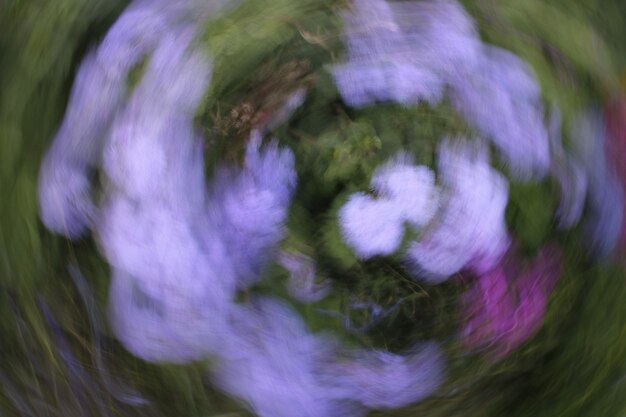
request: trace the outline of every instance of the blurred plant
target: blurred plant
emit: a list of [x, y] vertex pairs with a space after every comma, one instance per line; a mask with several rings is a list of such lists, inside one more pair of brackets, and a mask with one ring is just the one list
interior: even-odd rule
[[[457, 339], [458, 300], [466, 290], [456, 274], [444, 284], [430, 287], [410, 279], [397, 256], [359, 261], [341, 236], [337, 213], [352, 193], [368, 189], [375, 170], [403, 149], [415, 156], [415, 164], [433, 167], [439, 137], [476, 134], [457, 112], [452, 101], [444, 99], [436, 105], [379, 103], [356, 109], [347, 107], [334, 84], [330, 69], [342, 63], [341, 10], [350, 5], [340, 1], [246, 0], [204, 27], [203, 41], [214, 60], [213, 83], [195, 117], [206, 133], [207, 177], [225, 160], [240, 166], [251, 127], [285, 107], [302, 87], [308, 91], [301, 108], [270, 130], [282, 145], [293, 149], [299, 181], [288, 216], [284, 250], [297, 250], [315, 259], [315, 279], [328, 278], [333, 290], [327, 296], [306, 304], [291, 299], [284, 286], [291, 272], [278, 265], [270, 264], [264, 277], [241, 296], [261, 293], [285, 298], [313, 331], [333, 331], [343, 343], [401, 352], [421, 338], [440, 341], [449, 359], [447, 380], [432, 398], [406, 408], [371, 413], [375, 415], [481, 416], [498, 415], [574, 416], [621, 415], [626, 409], [623, 380], [626, 352], [624, 267], [590, 263], [576, 219], [570, 222], [571, 229], [552, 227], [553, 210], [564, 201], [578, 201], [578, 183], [509, 181], [506, 229], [516, 234], [522, 264], [531, 263], [544, 243], [552, 241], [562, 246], [564, 271], [547, 304], [542, 328], [504, 359], [493, 364], [467, 352]], [[43, 154], [64, 113], [71, 84], [90, 45], [100, 39], [121, 13], [123, 2], [61, 0], [49, 3], [17, 1], [0, 4], [0, 191], [0, 262], [2, 351], [0, 409], [3, 415], [248, 415], [240, 405], [220, 394], [206, 378], [206, 363], [179, 366], [146, 364], [126, 352], [98, 317], [105, 307], [110, 273], [89, 236], [72, 243], [48, 234], [38, 219], [37, 180]], [[539, 82], [543, 104], [557, 104], [568, 127], [583, 108], [616, 92], [615, 67], [626, 63], [623, 4], [616, 0], [527, 1], [465, 2], [482, 40], [513, 52], [530, 65]], [[67, 273], [67, 263], [78, 266], [92, 290], [93, 304], [84, 302], [86, 292]], [[367, 374], [394, 377], [388, 368], [402, 370], [382, 356]], [[127, 88], [136, 88], [145, 74], [147, 59], [134, 66]], [[620, 133], [619, 120], [610, 109], [605, 116], [609, 131]], [[619, 174], [618, 152], [606, 151], [609, 168]], [[562, 140], [564, 155], [571, 154], [573, 140], [566, 128]], [[562, 163], [565, 179], [585, 161]], [[367, 331], [342, 333], [346, 316], [353, 328]], [[583, 202], [582, 219], [590, 211]], [[405, 236], [404, 245], [418, 236]], [[97, 175], [93, 185], [101, 192]], [[335, 317], [319, 311], [341, 313]], [[273, 100], [264, 101], [266, 90]]]

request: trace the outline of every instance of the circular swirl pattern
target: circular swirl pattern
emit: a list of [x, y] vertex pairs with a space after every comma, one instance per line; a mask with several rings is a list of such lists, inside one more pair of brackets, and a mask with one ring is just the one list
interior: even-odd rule
[[[240, 401], [258, 416], [358, 416], [377, 409], [388, 415], [403, 407], [435, 416], [452, 414], [489, 415], [512, 409], [509, 392], [553, 384], [570, 398], [564, 371], [576, 353], [586, 358], [578, 373], [598, 390], [618, 391], [620, 372], [600, 367], [603, 357], [573, 337], [589, 338], [614, 317], [591, 317], [591, 296], [607, 300], [607, 314], [620, 317], [619, 291], [602, 279], [591, 283], [582, 276], [591, 271], [602, 278], [620, 271], [596, 266], [619, 259], [625, 234], [623, 170], [619, 170], [620, 120], [615, 114], [574, 108], [556, 92], [545, 89], [545, 76], [531, 53], [512, 52], [483, 42], [487, 36], [461, 5], [454, 0], [317, 2], [265, 1], [134, 0], [96, 44], [85, 52], [76, 71], [65, 115], [41, 163], [38, 175], [39, 215], [47, 230], [71, 240], [70, 274], [94, 338], [93, 358], [105, 392], [130, 410], [151, 410], [149, 403], [131, 389], [119, 389], [102, 364], [102, 340], [116, 348], [97, 316], [100, 308], [76, 264], [96, 263], [111, 276], [88, 280], [107, 294], [109, 332], [134, 359], [118, 348], [117, 355], [149, 370], [176, 364], [208, 376], [206, 385]], [[64, 330], [42, 296], [36, 303], [73, 381], [88, 379], [66, 340], [75, 330]], [[613, 88], [612, 74], [599, 66], [588, 69], [594, 82]], [[539, 392], [531, 395], [546, 413], [561, 411]], [[602, 342], [615, 347], [602, 350], [611, 358], [624, 358], [620, 343]], [[564, 335], [576, 318], [580, 328], [571, 337]], [[529, 377], [544, 363], [547, 375]], [[616, 340], [622, 332], [617, 327], [605, 340]], [[82, 398], [77, 399], [78, 413], [85, 414]], [[586, 411], [602, 407], [585, 402]], [[21, 334], [30, 333], [17, 319]], [[571, 403], [571, 413], [583, 405]]]

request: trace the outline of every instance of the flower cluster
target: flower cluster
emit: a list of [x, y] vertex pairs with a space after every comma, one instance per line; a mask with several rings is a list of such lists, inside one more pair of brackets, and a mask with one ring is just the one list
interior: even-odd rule
[[[362, 415], [368, 408], [391, 408], [407, 405], [431, 394], [439, 386], [444, 374], [444, 360], [435, 344], [402, 354], [347, 349], [331, 338], [310, 333], [297, 313], [277, 300], [253, 297], [248, 303], [237, 303], [237, 292], [261, 279], [263, 270], [276, 255], [296, 181], [295, 161], [292, 152], [274, 142], [263, 145], [265, 126], [252, 130], [242, 166], [217, 166], [210, 184], [206, 184], [203, 146], [192, 120], [211, 79], [212, 62], [194, 42], [197, 36], [197, 3], [180, 1], [172, 3], [137, 1], [124, 13], [99, 46], [87, 56], [78, 73], [66, 117], [46, 157], [40, 177], [41, 216], [48, 229], [75, 239], [91, 227], [112, 270], [109, 299], [109, 322], [118, 339], [130, 352], [147, 361], [185, 363], [212, 355], [216, 360], [213, 378], [224, 391], [246, 401], [262, 417], [305, 415], [314, 417]], [[100, 168], [104, 174], [103, 194], [97, 201], [92, 198], [90, 172]], [[132, 88], [126, 85], [127, 72], [147, 56], [141, 79]], [[298, 95], [268, 123], [278, 123], [304, 100]], [[390, 380], [381, 387], [380, 378]]]
[[429, 222], [437, 207], [438, 195], [435, 185], [434, 173], [427, 167], [413, 165], [409, 156], [401, 154], [376, 171], [372, 180], [372, 184], [379, 197], [377, 199], [362, 193], [353, 194], [340, 211], [339, 216], [343, 234], [347, 243], [352, 247], [358, 256], [365, 259], [374, 256], [389, 255], [398, 249], [402, 240], [405, 222], [416, 228], [420, 228]]
[[539, 87], [529, 67], [520, 59], [507, 51], [482, 44], [473, 22], [460, 5], [453, 1], [439, 0], [420, 2], [387, 2], [383, 0], [359, 0], [354, 2], [353, 11], [346, 15], [346, 42], [348, 49], [348, 63], [336, 66], [333, 72], [339, 91], [347, 104], [357, 107], [373, 104], [378, 101], [392, 101], [405, 104], [413, 104], [424, 100], [433, 105], [440, 101], [446, 88], [454, 105], [467, 121], [496, 145], [515, 174], [524, 178], [535, 175], [540, 177], [547, 173], [550, 162], [548, 135], [544, 120]]
[[453, 140], [449, 139], [440, 143], [438, 164], [441, 186], [435, 186], [435, 174], [427, 167], [412, 165], [409, 156], [403, 155], [391, 160], [376, 171], [372, 180], [373, 188], [377, 191], [379, 198], [375, 199], [362, 193], [353, 194], [339, 212], [339, 220], [345, 240], [360, 258], [388, 255], [398, 250], [404, 234], [405, 223], [416, 231], [422, 231], [421, 236], [410, 243], [406, 253], [410, 267], [416, 277], [433, 283], [443, 281], [470, 264], [475, 265], [482, 264], [484, 269], [488, 269], [497, 262], [508, 246], [509, 240], [504, 221], [504, 212], [508, 198], [508, 187], [505, 178], [490, 166], [487, 147], [479, 143], [475, 144], [462, 139]]

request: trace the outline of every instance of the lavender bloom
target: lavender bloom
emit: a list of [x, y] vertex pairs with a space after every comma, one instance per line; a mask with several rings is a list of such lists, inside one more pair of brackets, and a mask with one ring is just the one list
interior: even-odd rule
[[[180, 213], [156, 208], [146, 207], [138, 211], [132, 211], [132, 205], [121, 199], [119, 204], [129, 211], [122, 211], [113, 206], [106, 208], [108, 219], [101, 224], [100, 233], [107, 258], [114, 268], [121, 270], [113, 280], [113, 286], [118, 285], [117, 297], [113, 287], [109, 302], [110, 320], [117, 336], [128, 349], [138, 356], [150, 361], [177, 361], [182, 351], [179, 346], [192, 346], [197, 349], [185, 356], [187, 360], [201, 358], [219, 342], [218, 334], [219, 326], [235, 290], [236, 278], [225, 247], [218, 237], [219, 230], [212, 229], [203, 220], [191, 225]], [[169, 340], [169, 350], [156, 343], [154, 336], [144, 333], [148, 329], [167, 339], [170, 332], [176, 332], [177, 338]], [[160, 318], [153, 327], [142, 327], [142, 322], [156, 317]], [[156, 307], [147, 309], [142, 306], [146, 303]], [[116, 280], [125, 282], [116, 284]]]
[[447, 188], [448, 195], [437, 223], [418, 240], [412, 243], [407, 252], [411, 266], [415, 269], [416, 274], [426, 281], [434, 283], [441, 282], [470, 263], [480, 264], [484, 269], [497, 262], [508, 246], [509, 239], [504, 220], [504, 214], [508, 198], [508, 187], [505, 178], [490, 166], [487, 147], [465, 143], [455, 143], [447, 139], [440, 145], [438, 165], [440, 174]]
[[353, 390], [351, 397], [369, 408], [382, 409], [389, 409], [403, 407], [424, 399], [432, 394], [442, 384], [445, 374], [445, 369], [442, 353], [436, 343], [428, 343], [416, 348], [414, 352], [403, 355], [395, 355], [387, 352], [373, 351], [360, 352], [353, 361], [339, 365], [339, 370], [343, 376], [342, 378]]
[[344, 239], [361, 259], [382, 255], [389, 255], [397, 250], [404, 234], [404, 223], [408, 222], [414, 228], [423, 227], [433, 216], [437, 207], [438, 197], [434, 182], [434, 175], [426, 166], [413, 166], [409, 155], [401, 154], [375, 171], [371, 184], [379, 196], [378, 200], [362, 193], [353, 194], [339, 212], [339, 219]]
[[163, 1], [156, 1], [136, 0], [126, 9], [109, 30], [99, 46], [97, 53], [98, 62], [104, 67], [110, 79], [125, 82], [125, 78], [132, 67], [136, 65], [148, 54], [152, 51], [163, 34], [168, 31], [167, 15], [161, 12]]
[[334, 67], [333, 74], [338, 88], [346, 103], [353, 107], [362, 107], [377, 102], [393, 101], [408, 105], [424, 100], [433, 103], [440, 102], [443, 90], [443, 83], [431, 72], [409, 65], [403, 65], [399, 63], [381, 64], [376, 65], [363, 62]]
[[413, 60], [418, 66], [428, 68], [436, 74], [445, 84], [456, 77], [462, 77], [479, 63], [482, 57], [482, 43], [479, 38], [478, 31], [472, 19], [458, 2], [447, 0], [434, 0], [432, 1], [414, 1], [391, 3], [395, 18], [400, 26], [413, 55]]
[[39, 191], [40, 213], [42, 221], [48, 230], [65, 236], [72, 239], [77, 238], [84, 234], [90, 225], [95, 214], [95, 208], [90, 195], [91, 182], [88, 174], [88, 170], [83, 164], [61, 163], [47, 159], [40, 169]]
[[[114, 268], [110, 288], [108, 310], [109, 322], [115, 334], [125, 348], [139, 358], [152, 362], [186, 363], [205, 357], [217, 349], [216, 345], [223, 331], [221, 316], [226, 309], [224, 304], [227, 298], [217, 299], [220, 295], [224, 297], [228, 294], [218, 294], [218, 288], [206, 288], [194, 298], [178, 290], [173, 285], [163, 286], [159, 294], [153, 296], [144, 291], [141, 284], [131, 276]], [[209, 302], [212, 303], [210, 309], [206, 308]]]
[[223, 236], [224, 242], [229, 251], [240, 285], [246, 286], [257, 280], [261, 275], [262, 270], [273, 257], [266, 256], [281, 240], [289, 202], [296, 184], [296, 175], [294, 165], [294, 156], [289, 150], [279, 149], [275, 141], [271, 143], [262, 150], [259, 149], [261, 138], [259, 132], [253, 132], [247, 149], [245, 169], [240, 173], [232, 169], [222, 169], [216, 176], [210, 201], [219, 202], [219, 210], [210, 210], [215, 222], [220, 229], [227, 231]]
[[514, 55], [502, 49], [490, 47], [483, 47], [484, 52], [477, 66], [467, 73], [466, 77], [454, 79], [452, 83], [452, 99], [458, 110], [488, 138], [494, 142], [515, 174], [523, 178], [527, 178], [534, 174], [540, 177], [546, 173], [550, 164], [548, 133], [544, 122], [540, 91], [528, 65]]
[[[604, 111], [604, 119], [607, 126], [607, 131], [606, 133], [608, 142], [606, 148], [607, 157], [610, 158], [609, 165], [615, 172], [616, 176], [621, 183], [623, 192], [626, 193], [626, 101], [622, 98], [609, 104]], [[626, 215], [623, 215], [619, 246], [623, 252], [626, 248]]]
[[[385, 353], [345, 352], [334, 339], [309, 333], [295, 312], [274, 300], [257, 300], [248, 304], [237, 304], [236, 292], [258, 279], [282, 237], [287, 210], [296, 182], [293, 154], [274, 143], [261, 147], [261, 132], [252, 132], [243, 168], [225, 167], [219, 169], [210, 188], [205, 185], [202, 145], [193, 125], [193, 116], [211, 77], [211, 61], [198, 49], [192, 49], [195, 29], [176, 14], [165, 17], [167, 10], [188, 10], [183, 2], [176, 2], [168, 9], [165, 2], [136, 2], [98, 50], [98, 62], [111, 67], [86, 73], [106, 81], [114, 80], [122, 93], [125, 87], [120, 80], [140, 52], [153, 51], [144, 74], [124, 106], [118, 96], [104, 122], [89, 120], [99, 110], [86, 106], [87, 117], [68, 121], [69, 135], [77, 125], [80, 133], [92, 129], [106, 133], [104, 146], [87, 146], [90, 164], [95, 164], [102, 151], [102, 167], [107, 179], [103, 201], [92, 225], [102, 252], [113, 268], [108, 310], [111, 327], [122, 344], [133, 354], [148, 361], [184, 363], [211, 355], [216, 359], [215, 380], [221, 388], [247, 402], [260, 416], [357, 416], [365, 413], [365, 407], [386, 408], [405, 405], [423, 398], [437, 389], [443, 374], [443, 359], [436, 345], [402, 356]], [[381, 174], [378, 184], [381, 194], [395, 194], [399, 177], [422, 182], [433, 188], [432, 174], [405, 166], [397, 174]], [[403, 210], [414, 201], [403, 196], [394, 196]], [[288, 113], [303, 99], [300, 93], [283, 111]], [[156, 28], [150, 36], [142, 37], [143, 27]], [[415, 225], [426, 220], [424, 215], [409, 218]], [[79, 192], [84, 193], [89, 183], [78, 183]], [[60, 192], [77, 194], [74, 189], [63, 189], [58, 182]], [[89, 100], [91, 91], [78, 97]], [[79, 124], [83, 119], [88, 121], [86, 129]], [[134, 28], [133, 19], [143, 20]], [[42, 192], [42, 205], [48, 194]], [[386, 384], [377, 386], [382, 377]]]
[[460, 113], [499, 148], [514, 173], [524, 178], [534, 175], [541, 176], [545, 174], [550, 162], [547, 133], [544, 121], [539, 87], [528, 66], [512, 54], [500, 49], [483, 45], [471, 19], [457, 2], [443, 0], [389, 3], [382, 0], [359, 0], [354, 3], [352, 13], [345, 16], [346, 27], [345, 35], [348, 52], [348, 63], [336, 66], [333, 73], [338, 89], [346, 103], [355, 107], [370, 105], [378, 101], [393, 101], [404, 104], [417, 104], [421, 99], [435, 105], [442, 96], [444, 87], [449, 87], [452, 100]]
[[201, 357], [214, 350], [230, 307], [236, 288], [260, 277], [259, 267], [266, 262], [267, 254], [280, 240], [287, 207], [295, 182], [293, 154], [272, 144], [261, 152], [259, 135], [253, 135], [246, 156], [246, 169], [241, 172], [229, 171], [230, 176], [218, 175], [212, 192], [207, 194], [204, 177], [202, 154], [192, 126], [193, 114], [209, 81], [211, 63], [198, 52], [187, 52], [192, 32], [185, 31], [165, 35], [156, 50], [141, 81], [125, 109], [117, 118], [105, 150], [104, 168], [111, 182], [108, 198], [103, 208], [98, 230], [103, 250], [110, 263], [117, 269], [110, 305], [110, 317], [119, 339], [136, 355], [151, 361], [184, 361]]
[[291, 309], [275, 301], [269, 300], [257, 300], [255, 305], [242, 307], [234, 311], [229, 333], [223, 340], [224, 344], [214, 374], [216, 384], [229, 394], [245, 400], [259, 417], [275, 417], [299, 415], [311, 417], [336, 416], [357, 416], [363, 414], [347, 396], [345, 390], [323, 377], [328, 360], [333, 357], [333, 346], [332, 341], [308, 333], [303, 323]]
[[[161, 201], [141, 203], [142, 209], [130, 206], [128, 211], [118, 215], [113, 204], [106, 211], [111, 220], [102, 222], [105, 248], [113, 248], [106, 252], [110, 262], [136, 274], [123, 278], [135, 283], [116, 284], [127, 291], [118, 290], [119, 296], [112, 299], [110, 305], [111, 317], [120, 338], [133, 353], [148, 360], [171, 361], [196, 359], [207, 354], [223, 349], [224, 333], [233, 332], [223, 323], [231, 312], [235, 288], [259, 277], [258, 265], [266, 263], [267, 255], [282, 237], [281, 228], [286, 212], [287, 200], [277, 202], [268, 189], [249, 187], [245, 189], [234, 187], [228, 199], [211, 201], [206, 217], [185, 216], [184, 196], [180, 194], [178, 203]], [[289, 195], [289, 184], [279, 183], [272, 184], [274, 191], [284, 188], [278, 195]], [[152, 300], [149, 304], [159, 308], [142, 308], [141, 302], [137, 305], [137, 292], [140, 300]], [[182, 188], [181, 192], [202, 192], [202, 188], [195, 190]], [[237, 205], [234, 198], [238, 195], [246, 198]], [[249, 179], [244, 173], [235, 184]], [[282, 162], [286, 172], [293, 176], [293, 172]], [[261, 180], [262, 172], [250, 172]], [[145, 321], [153, 323], [152, 327], [141, 324]], [[233, 213], [240, 213], [242, 217], [232, 217]], [[119, 205], [126, 206], [123, 198]], [[170, 339], [172, 333], [177, 337]]]
[[[210, 63], [198, 53], [182, 57], [190, 38], [185, 34], [169, 37], [158, 48], [132, 98], [116, 120], [104, 150], [103, 167], [110, 181], [109, 203], [119, 211], [125, 206], [141, 215], [141, 208], [180, 214], [181, 218], [197, 216], [204, 207], [206, 197], [203, 175], [203, 160], [192, 126], [193, 109], [199, 102], [202, 94], [196, 92], [195, 88], [202, 90], [208, 83], [210, 72]], [[194, 90], [185, 94], [186, 89]], [[176, 77], [176, 81], [167, 79]]]
[[202, 153], [192, 127], [193, 112], [209, 82], [210, 62], [198, 52], [187, 53], [187, 46], [192, 39], [189, 32], [184, 31], [177, 34], [167, 35], [157, 48], [140, 83], [126, 107], [115, 120], [104, 154], [104, 168], [111, 182], [98, 226], [98, 234], [102, 250], [115, 270], [109, 307], [111, 324], [118, 337], [132, 353], [147, 360], [181, 362], [202, 357], [212, 350], [220, 328], [221, 318], [234, 292], [236, 278], [218, 227], [207, 219]]
[[[208, 350], [207, 335], [216, 333], [204, 310], [197, 310], [209, 301], [218, 312], [231, 295], [235, 278], [229, 263], [224, 263], [225, 251], [219, 239], [212, 240], [199, 237], [197, 231], [209, 228], [200, 213], [206, 209], [202, 154], [192, 128], [191, 119], [210, 77], [210, 65], [204, 56], [186, 53], [194, 29], [172, 30], [176, 15], [164, 13], [167, 2], [151, 2], [137, 1], [124, 13], [95, 52], [89, 54], [79, 69], [64, 121], [44, 162], [40, 175], [40, 200], [43, 222], [54, 231], [76, 238], [88, 225], [97, 227], [102, 248], [114, 270], [110, 307], [113, 328], [132, 352], [149, 360], [186, 361]], [[153, 49], [160, 39], [165, 37], [153, 55], [145, 75], [128, 103], [115, 118], [104, 151], [104, 167], [110, 181], [103, 208], [98, 215], [91, 201], [88, 171], [98, 166], [103, 141], [126, 92], [126, 73]], [[202, 278], [222, 274], [226, 278], [209, 287], [210, 280]], [[177, 135], [184, 139], [175, 141]]]
[[239, 311], [233, 324], [232, 345], [224, 349], [215, 374], [218, 383], [226, 392], [246, 400], [260, 417], [275, 417], [299, 415], [312, 417], [341, 416], [359, 416], [365, 413], [363, 406], [371, 408], [392, 408], [408, 405], [429, 395], [440, 385], [443, 374], [443, 363], [441, 353], [436, 345], [428, 345], [414, 353], [403, 355], [396, 355], [382, 352], [342, 351], [335, 341], [327, 337], [317, 336], [308, 333], [303, 323], [289, 308], [274, 300], [257, 300], [254, 305]]
[[417, 65], [416, 56], [411, 53], [411, 46], [397, 21], [393, 6], [385, 1], [369, 0], [359, 0], [354, 3], [353, 12], [345, 15], [346, 29], [346, 41], [349, 53], [349, 63], [334, 67], [333, 74], [338, 88], [345, 101], [352, 106], [359, 107], [379, 101], [395, 101], [405, 104], [412, 104], [424, 99], [433, 102], [438, 102], [443, 92], [443, 83], [438, 76], [423, 66]]
[[223, 0], [213, 0], [209, 2], [193, 0], [134, 0], [124, 11], [109, 30], [100, 45], [97, 54], [98, 60], [105, 68], [111, 79], [120, 80], [127, 76], [128, 72], [145, 57], [152, 52], [162, 37], [171, 30], [181, 26], [192, 26], [204, 21], [220, 9], [227, 6], [231, 7], [239, 1]]
[[43, 162], [39, 175], [39, 195], [41, 219], [49, 230], [71, 238], [76, 238], [83, 234], [90, 225], [95, 214], [95, 209], [90, 196], [90, 172], [97, 166], [102, 141], [118, 105], [121, 101], [124, 88], [118, 82], [109, 80], [103, 67], [97, 61], [95, 55], [92, 51], [86, 57], [78, 70], [68, 105], [66, 116]]
[[115, 114], [123, 101], [126, 90], [126, 77], [129, 70], [151, 51], [167, 28], [165, 14], [159, 12], [159, 2], [137, 1], [127, 9], [113, 26], [99, 47], [86, 56], [77, 73], [64, 120], [44, 160], [39, 177], [39, 188], [41, 219], [49, 230], [75, 239], [83, 234], [94, 219], [95, 209], [90, 196], [90, 174], [98, 165], [103, 141]]
[[574, 140], [575, 151], [584, 162], [584, 167], [589, 186], [587, 196], [587, 207], [588, 213], [584, 225], [584, 232], [589, 240], [589, 244], [594, 254], [599, 257], [605, 257], [611, 254], [619, 242], [622, 222], [624, 217], [624, 194], [619, 180], [613, 171], [609, 168], [605, 152], [606, 140], [604, 123], [600, 114], [594, 111], [589, 111], [580, 115], [573, 123], [571, 127], [571, 135]]

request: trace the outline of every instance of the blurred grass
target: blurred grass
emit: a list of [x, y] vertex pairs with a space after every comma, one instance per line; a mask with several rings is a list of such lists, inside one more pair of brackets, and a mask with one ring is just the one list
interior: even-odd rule
[[[591, 264], [586, 258], [578, 232], [560, 234], [552, 230], [550, 220], [554, 191], [546, 184], [512, 185], [507, 219], [529, 256], [546, 240], [557, 240], [566, 252], [566, 273], [554, 292], [543, 330], [505, 361], [490, 365], [479, 356], [463, 353], [455, 339], [455, 300], [463, 288], [453, 283], [426, 288], [408, 279], [396, 259], [359, 263], [341, 241], [333, 215], [350, 192], [367, 189], [374, 167], [403, 147], [415, 153], [419, 163], [433, 164], [435, 143], [441, 134], [467, 131], [467, 127], [445, 103], [434, 110], [422, 105], [410, 110], [389, 104], [353, 112], [342, 105], [325, 68], [341, 56], [340, 21], [332, 11], [338, 1], [250, 0], [207, 28], [205, 39], [216, 60], [214, 81], [198, 118], [211, 137], [212, 128], [242, 102], [250, 102], [255, 111], [272, 109], [300, 85], [313, 86], [309, 99], [289, 124], [273, 133], [296, 152], [300, 183], [290, 218], [286, 246], [303, 247], [317, 257], [320, 275], [332, 278], [336, 291], [330, 298], [309, 306], [294, 303], [312, 329], [335, 331], [349, 343], [400, 349], [424, 337], [442, 341], [450, 357], [448, 381], [435, 397], [407, 409], [372, 413], [376, 415], [473, 416], [617, 416], [626, 414], [626, 292], [624, 267]], [[182, 366], [156, 366], [136, 360], [109, 336], [104, 315], [109, 272], [90, 238], [73, 244], [47, 233], [37, 218], [36, 180], [40, 160], [63, 115], [73, 73], [86, 49], [104, 34], [126, 3], [122, 1], [5, 1], [0, 6], [0, 320], [1, 385], [0, 414], [10, 416], [229, 416], [248, 415], [239, 404], [215, 392], [207, 380], [205, 363]], [[507, 47], [530, 62], [539, 77], [547, 102], [557, 101], [567, 117], [589, 102], [602, 100], [615, 89], [615, 71], [626, 64], [624, 10], [619, 1], [500, 1], [465, 2], [478, 21], [485, 40]], [[401, 304], [366, 333], [344, 334], [342, 320], [319, 314], [320, 309], [350, 316], [354, 323], [367, 323], [373, 319], [368, 312], [349, 308], [352, 300], [375, 302], [385, 309]], [[258, 92], [259, 85], [281, 85], [271, 78], [278, 68], [295, 61], [306, 61], [307, 74], [268, 98]], [[284, 296], [285, 271], [273, 265], [259, 291]], [[209, 168], [235, 145], [230, 134], [215, 134], [214, 152], [208, 153]]]

